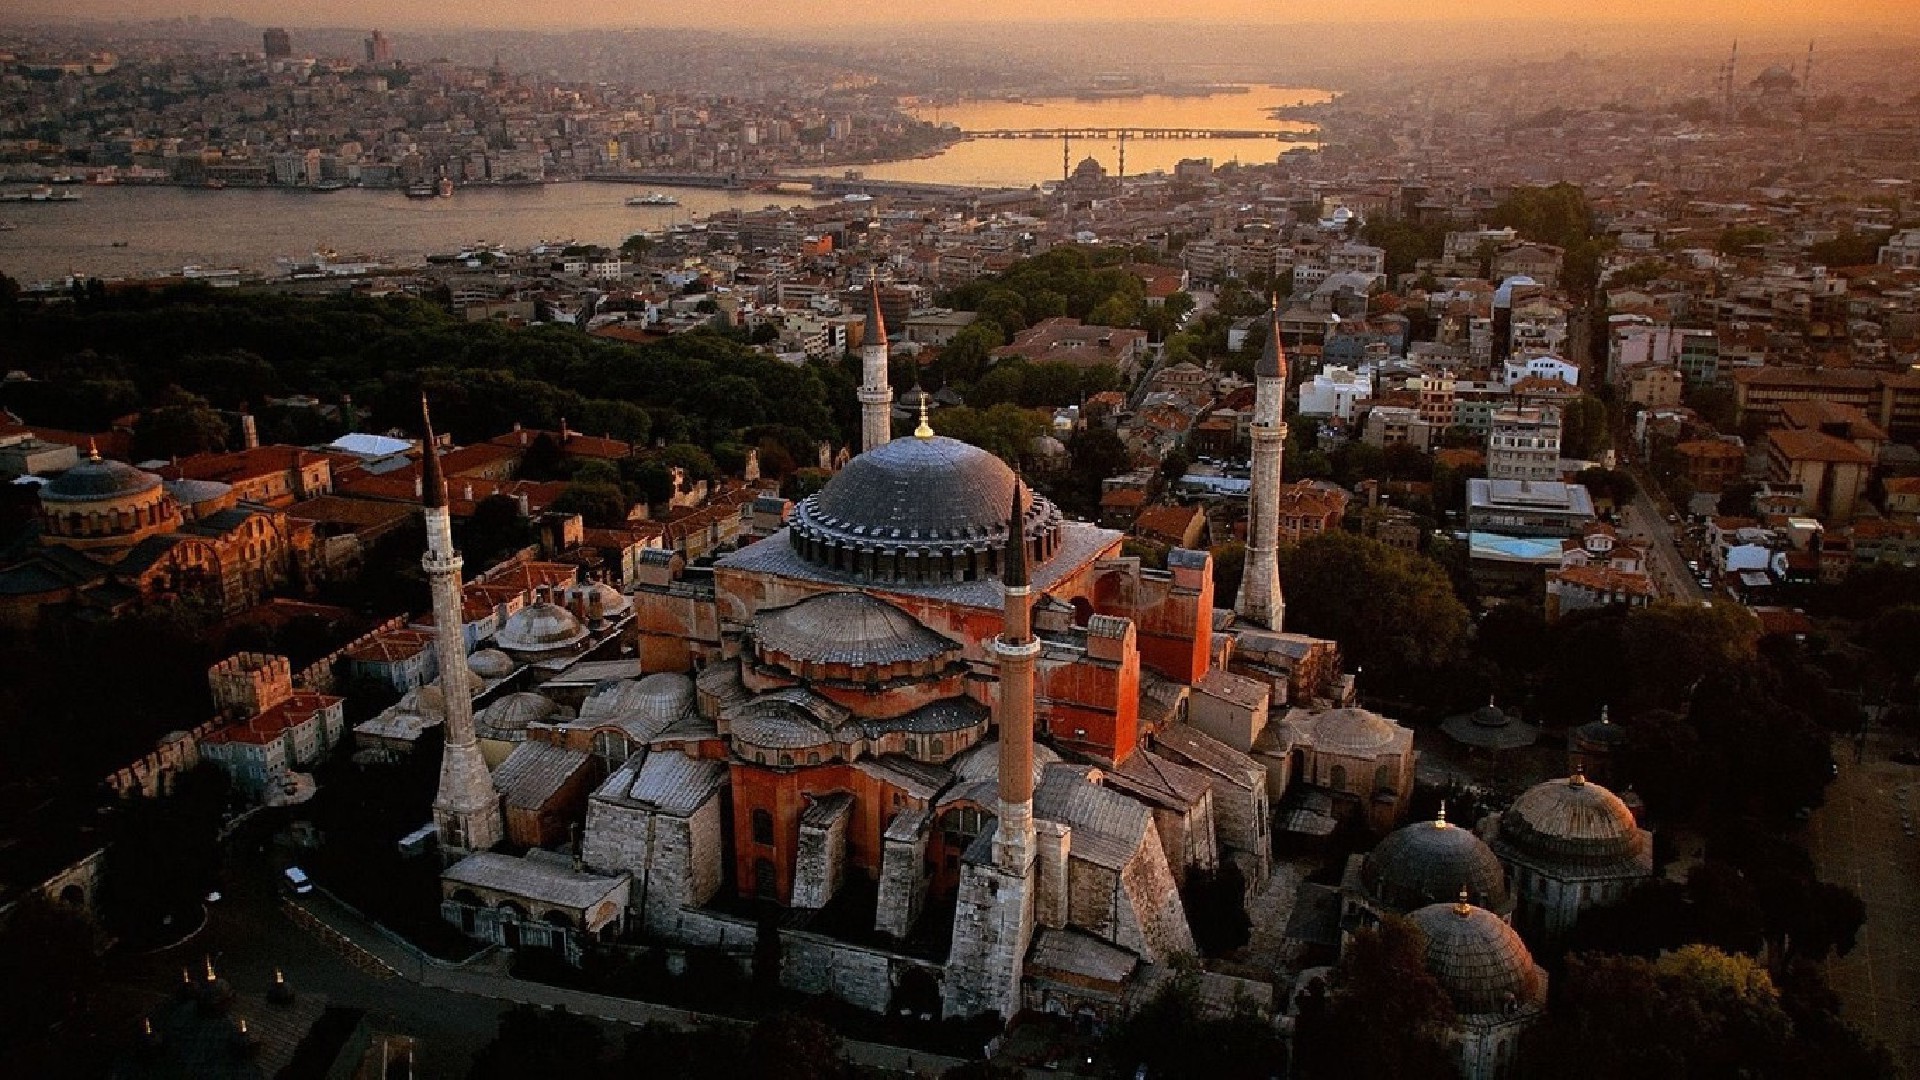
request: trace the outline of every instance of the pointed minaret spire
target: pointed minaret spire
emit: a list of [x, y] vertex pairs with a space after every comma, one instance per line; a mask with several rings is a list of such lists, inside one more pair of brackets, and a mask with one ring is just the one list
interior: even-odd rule
[[1016, 478], [1007, 528], [1007, 538], [1002, 560], [1003, 631], [993, 644], [999, 670], [999, 692], [995, 710], [999, 742], [998, 773], [999, 831], [996, 837], [996, 856], [1004, 869], [1015, 870], [1026, 865], [1033, 853], [1033, 778], [1034, 672], [1040, 646], [1031, 629], [1031, 592], [1024, 520], [1028, 500], [1023, 484]]
[[426, 443], [422, 463], [422, 497], [428, 545], [421, 561], [430, 584], [434, 622], [434, 652], [444, 704], [444, 740], [440, 779], [432, 810], [443, 855], [450, 862], [467, 854], [495, 847], [505, 834], [500, 800], [476, 741], [465, 638], [461, 580], [462, 560], [453, 543], [446, 486], [424, 394], [421, 402]]
[[865, 327], [861, 348], [862, 380], [857, 395], [861, 405], [861, 452], [867, 452], [886, 444], [891, 439], [891, 413], [893, 394], [889, 379], [890, 354], [888, 349], [884, 316], [881, 309], [878, 277], [870, 277]]
[[446, 485], [438, 452], [436, 435], [432, 427], [427, 399], [423, 392], [421, 401], [424, 431], [422, 465], [422, 494], [423, 506], [430, 508], [444, 508], [447, 504]]
[[1283, 418], [1284, 402], [1288, 379], [1288, 365], [1281, 337], [1277, 294], [1270, 305], [1267, 341], [1255, 370], [1256, 397], [1251, 427], [1252, 455], [1247, 550], [1240, 589], [1235, 604], [1236, 615], [1246, 623], [1276, 631], [1283, 627], [1284, 607], [1277, 563], [1277, 540], [1282, 460], [1287, 428]]

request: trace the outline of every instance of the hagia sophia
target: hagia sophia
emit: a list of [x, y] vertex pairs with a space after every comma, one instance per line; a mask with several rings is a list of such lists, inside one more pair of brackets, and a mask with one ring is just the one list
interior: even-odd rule
[[1275, 541], [1286, 364], [1276, 325], [1256, 371], [1253, 479], [1245, 576], [1230, 608], [1217, 604], [1209, 554], [1175, 548], [1162, 571], [1123, 553], [1120, 533], [1070, 519], [994, 455], [934, 432], [924, 413], [911, 435], [890, 438], [885, 333], [876, 301], [863, 350], [863, 449], [771, 534], [698, 567], [669, 552], [648, 552], [629, 594], [596, 582], [552, 586], [481, 640], [469, 639], [437, 448], [429, 437], [423, 468], [439, 683], [414, 692], [378, 723], [444, 725], [444, 754], [434, 818], [444, 860], [442, 915], [469, 935], [515, 947], [547, 947], [576, 960], [587, 944], [642, 931], [652, 941], [751, 950], [768, 911], [778, 911], [783, 983], [873, 1009], [961, 1017], [1047, 1012], [1101, 1025], [1121, 1016], [1196, 946], [1181, 886], [1229, 865], [1252, 892], [1268, 882], [1277, 832], [1325, 836], [1344, 821], [1384, 838], [1338, 885], [1341, 934], [1402, 914], [1423, 932], [1427, 964], [1455, 1004], [1455, 1053], [1467, 1076], [1499, 1076], [1545, 1001], [1546, 978], [1527, 947], [1557, 940], [1585, 908], [1610, 902], [1652, 871], [1650, 838], [1620, 799], [1583, 775], [1545, 782], [1484, 823], [1405, 822], [1416, 765], [1411, 730], [1359, 706], [1335, 642], [1286, 631]]

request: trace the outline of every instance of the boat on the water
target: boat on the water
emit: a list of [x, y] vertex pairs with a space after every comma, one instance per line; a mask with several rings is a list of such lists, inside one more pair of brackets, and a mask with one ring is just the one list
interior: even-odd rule
[[23, 203], [73, 202], [80, 201], [81, 196], [75, 192], [64, 190], [57, 190], [44, 185], [25, 191], [13, 191], [0, 193], [0, 202]]
[[310, 185], [310, 190], [316, 193], [328, 193], [340, 191], [347, 187], [346, 182], [339, 180], [321, 180]]
[[670, 194], [650, 190], [646, 195], [630, 197], [625, 200], [625, 205], [629, 206], [652, 207], [674, 207], [680, 205], [679, 200]]

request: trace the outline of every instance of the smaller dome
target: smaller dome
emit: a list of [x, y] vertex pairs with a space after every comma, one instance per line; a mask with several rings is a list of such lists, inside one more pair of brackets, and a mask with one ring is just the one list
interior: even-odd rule
[[66, 470], [38, 490], [41, 501], [64, 502], [84, 502], [106, 500], [141, 493], [160, 487], [162, 479], [125, 463], [93, 456]]
[[540, 694], [520, 692], [503, 696], [492, 703], [475, 717], [476, 734], [484, 738], [519, 741], [525, 737], [525, 730], [529, 724], [548, 720], [557, 710], [555, 703]]
[[443, 719], [446, 711], [444, 693], [438, 682], [412, 689], [403, 696], [397, 707], [402, 712], [428, 718]]
[[514, 652], [544, 652], [564, 650], [586, 639], [589, 632], [574, 615], [559, 605], [544, 601], [529, 605], [512, 615], [496, 634], [495, 643], [499, 648]]
[[[961, 784], [985, 781], [998, 781], [998, 739], [993, 737], [976, 744], [955, 757], [947, 763]], [[1036, 787], [1042, 781], [1045, 767], [1061, 762], [1058, 754], [1045, 744], [1036, 742], [1032, 748], [1034, 780]]]
[[627, 700], [638, 715], [647, 720], [672, 723], [682, 718], [694, 707], [694, 687], [692, 679], [683, 674], [662, 672], [646, 676], [638, 681]]
[[475, 674], [489, 681], [502, 678], [512, 673], [517, 665], [507, 654], [497, 649], [481, 649], [471, 654], [468, 658], [469, 669]]
[[1318, 750], [1360, 757], [1370, 756], [1392, 744], [1397, 734], [1396, 725], [1374, 712], [1356, 707], [1348, 707], [1328, 711], [1312, 718], [1311, 727], [1313, 746]]
[[1425, 937], [1424, 966], [1434, 976], [1458, 1012], [1469, 1015], [1498, 1014], [1513, 1006], [1541, 1005], [1546, 997], [1546, 977], [1535, 963], [1521, 938], [1506, 922], [1488, 910], [1462, 902], [1434, 904], [1416, 910], [1408, 917]]
[[1568, 866], [1603, 866], [1624, 861], [1634, 861], [1651, 847], [1626, 804], [1612, 792], [1577, 773], [1572, 777], [1547, 781], [1528, 789], [1499, 819], [1498, 839], [1529, 856]]
[[1450, 824], [1442, 819], [1407, 825], [1387, 835], [1363, 861], [1360, 877], [1369, 894], [1378, 902], [1403, 912], [1447, 900], [1466, 888], [1472, 901], [1499, 913], [1511, 909], [1503, 868], [1491, 848], [1470, 830]]
[[570, 587], [567, 591], [569, 597], [578, 596], [585, 602], [587, 597], [596, 595], [600, 597], [602, 616], [610, 619], [622, 617], [632, 606], [630, 598], [605, 582], [591, 581]]

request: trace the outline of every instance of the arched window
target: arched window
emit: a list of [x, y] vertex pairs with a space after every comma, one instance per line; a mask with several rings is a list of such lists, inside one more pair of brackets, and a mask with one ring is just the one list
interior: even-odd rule
[[760, 844], [770, 845], [774, 843], [773, 815], [766, 809], [754, 809], [751, 815], [751, 831], [753, 842]]

